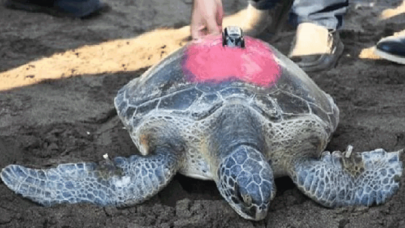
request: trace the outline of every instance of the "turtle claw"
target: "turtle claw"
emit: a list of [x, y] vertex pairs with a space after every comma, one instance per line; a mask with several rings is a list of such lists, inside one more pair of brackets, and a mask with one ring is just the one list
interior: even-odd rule
[[[352, 154], [353, 150], [353, 146], [352, 145], [348, 145], [345, 151], [341, 152], [342, 151], [334, 151], [333, 150], [332, 155], [336, 157], [341, 157], [350, 158]], [[326, 151], [328, 153], [323, 152], [322, 155], [323, 156], [327, 155], [329, 154], [330, 156], [330, 152]]]
[[353, 151], [353, 146], [349, 145], [348, 144], [346, 151], [343, 152], [345, 158], [349, 158], [351, 155]]

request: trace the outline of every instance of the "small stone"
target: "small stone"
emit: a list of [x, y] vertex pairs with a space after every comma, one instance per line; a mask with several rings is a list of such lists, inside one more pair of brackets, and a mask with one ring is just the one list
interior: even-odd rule
[[186, 218], [191, 217], [192, 214], [190, 210], [189, 210], [191, 202], [189, 199], [185, 199], [178, 201], [176, 205], [176, 215], [179, 217]]
[[59, 149], [58, 145], [56, 143], [52, 142], [47, 148], [48, 150], [53, 151], [58, 151]]

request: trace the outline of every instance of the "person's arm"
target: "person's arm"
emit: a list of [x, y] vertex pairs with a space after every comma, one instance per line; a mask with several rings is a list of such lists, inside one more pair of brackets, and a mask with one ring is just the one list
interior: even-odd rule
[[191, 19], [191, 35], [193, 39], [199, 39], [206, 35], [211, 34], [220, 34], [222, 30], [223, 9], [221, 0], [194, 0]]

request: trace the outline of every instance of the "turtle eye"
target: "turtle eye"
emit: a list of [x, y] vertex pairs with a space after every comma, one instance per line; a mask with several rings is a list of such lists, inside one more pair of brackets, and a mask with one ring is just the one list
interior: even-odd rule
[[244, 201], [242, 196], [238, 185], [236, 185], [235, 188], [235, 195], [237, 199], [241, 202], [245, 202]]

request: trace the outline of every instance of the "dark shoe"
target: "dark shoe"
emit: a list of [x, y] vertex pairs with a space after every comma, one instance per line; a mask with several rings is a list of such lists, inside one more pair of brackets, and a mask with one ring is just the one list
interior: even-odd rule
[[344, 46], [341, 40], [338, 32], [334, 31], [332, 32], [321, 26], [310, 23], [303, 23], [298, 26], [296, 35], [289, 56], [289, 58], [293, 61], [306, 72], [312, 72], [324, 70], [327, 70], [334, 67], [343, 52]]
[[45, 13], [49, 14], [53, 16], [63, 17], [86, 18], [97, 14], [107, 10], [108, 6], [98, 0], [50, 0], [46, 1], [42, 0], [8, 0], [5, 2], [5, 6], [12, 9], [21, 10], [32, 12]]
[[405, 64], [405, 35], [404, 35], [396, 37], [392, 36], [381, 39], [376, 45], [375, 54], [387, 60], [401, 64]]

